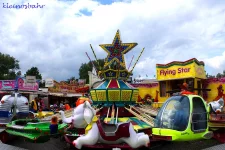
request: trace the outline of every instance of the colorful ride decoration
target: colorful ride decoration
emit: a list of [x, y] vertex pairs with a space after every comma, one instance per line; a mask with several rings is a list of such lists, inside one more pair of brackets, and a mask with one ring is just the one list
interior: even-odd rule
[[[124, 59], [124, 55], [137, 45], [137, 43], [123, 43], [121, 42], [119, 30], [116, 33], [116, 34], [112, 43], [113, 44], [104, 44], [100, 45], [108, 54], [103, 69], [98, 71], [98, 75], [105, 80], [98, 86], [90, 91], [91, 97], [91, 98], [95, 104], [102, 103], [106, 104], [119, 103], [128, 104], [133, 102], [134, 103], [137, 101], [138, 97], [138, 90], [125, 81], [129, 78], [131, 74], [133, 69], [129, 72], [126, 68], [126, 64]], [[140, 57], [141, 56], [139, 56], [137, 60], [138, 61]], [[144, 49], [143, 49], [140, 55], [142, 54], [142, 53]], [[133, 68], [134, 68], [137, 62], [136, 62]]]
[[114, 78], [125, 80], [130, 77], [131, 73], [131, 71], [129, 71], [126, 69], [126, 65], [124, 57], [124, 55], [137, 45], [137, 43], [122, 43], [120, 36], [119, 29], [116, 33], [116, 34], [112, 43], [113, 44], [104, 44], [98, 45], [102, 48], [108, 53], [104, 66], [104, 69], [98, 72], [98, 74], [99, 76], [104, 78], [105, 79], [116, 79]]
[[75, 91], [78, 93], [87, 93], [89, 90], [89, 86], [84, 86], [86, 87], [81, 87], [76, 89]]
[[105, 80], [104, 82], [94, 89], [93, 89], [90, 91], [91, 97], [93, 101], [95, 104], [100, 103], [111, 104], [115, 102], [119, 104], [123, 104], [125, 103], [127, 104], [136, 102], [138, 98], [138, 90], [122, 80], [110, 79], [112, 80]]
[[217, 87], [218, 93], [218, 94], [216, 98], [214, 99], [217, 100], [218, 100], [222, 98], [225, 99], [225, 94], [223, 93], [224, 91], [222, 84], [221, 84]]

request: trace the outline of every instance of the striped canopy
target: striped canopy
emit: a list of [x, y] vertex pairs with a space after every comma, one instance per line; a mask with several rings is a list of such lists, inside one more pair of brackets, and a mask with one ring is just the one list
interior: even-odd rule
[[128, 83], [121, 80], [111, 79], [112, 80], [107, 80], [105, 81], [97, 87], [95, 88], [96, 90], [105, 89], [136, 89]]
[[95, 88], [90, 91], [93, 102], [101, 102], [108, 103], [117, 102], [117, 103], [121, 102], [123, 103], [136, 102], [136, 101], [138, 97], [138, 89], [135, 88], [128, 83], [121, 80], [112, 79], [110, 80], [106, 80], [99, 85], [99, 86]]

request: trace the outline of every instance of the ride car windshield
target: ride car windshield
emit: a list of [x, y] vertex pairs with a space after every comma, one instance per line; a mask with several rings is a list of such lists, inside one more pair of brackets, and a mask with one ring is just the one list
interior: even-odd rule
[[167, 100], [161, 108], [155, 120], [155, 127], [158, 128], [164, 128], [176, 130], [180, 131], [184, 131], [187, 127], [190, 114], [190, 105], [189, 100], [187, 96], [173, 96]]

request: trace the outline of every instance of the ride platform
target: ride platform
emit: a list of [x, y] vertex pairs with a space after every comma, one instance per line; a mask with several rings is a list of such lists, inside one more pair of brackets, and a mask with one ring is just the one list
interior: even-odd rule
[[[148, 125], [148, 124], [140, 120], [136, 117], [120, 117], [122, 118], [117, 118], [118, 120], [117, 119], [118, 123], [120, 123], [131, 122], [135, 130], [138, 132], [138, 131], [152, 128], [152, 126]], [[109, 123], [111, 122], [111, 118], [105, 118], [104, 121], [105, 123]]]
[[210, 114], [209, 119], [210, 123], [211, 122], [224, 123], [225, 125], [225, 113], [220, 113], [222, 114]]
[[[50, 121], [53, 115], [58, 117], [58, 120], [61, 120], [61, 115], [58, 113], [50, 115], [49, 114], [45, 116], [41, 119], [39, 120], [44, 121]], [[65, 117], [67, 117], [67, 118], [72, 116], [74, 109], [75, 108], [70, 108], [72, 109], [64, 111], [65, 113]]]
[[34, 113], [34, 116], [37, 118], [42, 118], [54, 115], [54, 112], [52, 111], [41, 111], [37, 113]]
[[225, 113], [220, 113], [222, 114], [210, 114], [209, 117], [209, 127], [212, 128], [225, 128]]
[[210, 114], [209, 116], [209, 120], [208, 124], [210, 129], [212, 130], [214, 134], [213, 138], [217, 140], [222, 143], [225, 143], [225, 114], [224, 112], [220, 114]]
[[[14, 121], [13, 121], [6, 125], [6, 127], [7, 127], [5, 131], [11, 135], [23, 137], [27, 139], [35, 142], [39, 142], [48, 141], [50, 136], [51, 136], [50, 127], [50, 122], [40, 122], [40, 120], [34, 119], [19, 119]], [[67, 126], [67, 124], [58, 124], [58, 133], [56, 134], [63, 134], [64, 131]]]

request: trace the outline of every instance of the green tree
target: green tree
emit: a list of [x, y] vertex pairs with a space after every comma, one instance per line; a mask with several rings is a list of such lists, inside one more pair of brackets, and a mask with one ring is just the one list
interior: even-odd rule
[[28, 76], [36, 76], [36, 79], [40, 79], [41, 80], [42, 79], [42, 75], [39, 73], [39, 69], [37, 67], [33, 67], [29, 69], [28, 69], [26, 73], [25, 75], [24, 73], [25, 78], [28, 74]]
[[[92, 71], [92, 66], [93, 68], [91, 61], [87, 62], [89, 63], [84, 63], [84, 64], [82, 63], [81, 67], [79, 69], [79, 73], [80, 79], [86, 79], [86, 83], [89, 83], [89, 80], [88, 71]], [[99, 69], [103, 68], [104, 64], [104, 59], [98, 59], [98, 63], [95, 61], [93, 61], [94, 65], [96, 66], [97, 70], [101, 70]]]
[[69, 85], [70, 81], [76, 80], [75, 77], [72, 77], [66, 80], [68, 81], [66, 81]]
[[11, 80], [15, 79], [16, 75], [16, 70], [20, 69], [19, 62], [18, 60], [17, 60], [13, 57], [7, 54], [4, 54], [0, 52], [0, 79], [3, 80]]
[[225, 70], [223, 70], [223, 73], [219, 73], [215, 76], [218, 78], [220, 78], [225, 77]]
[[43, 80], [39, 82], [39, 88], [45, 88], [45, 80]]
[[206, 77], [209, 78], [215, 78], [215, 76], [213, 75], [209, 75], [207, 72]]

